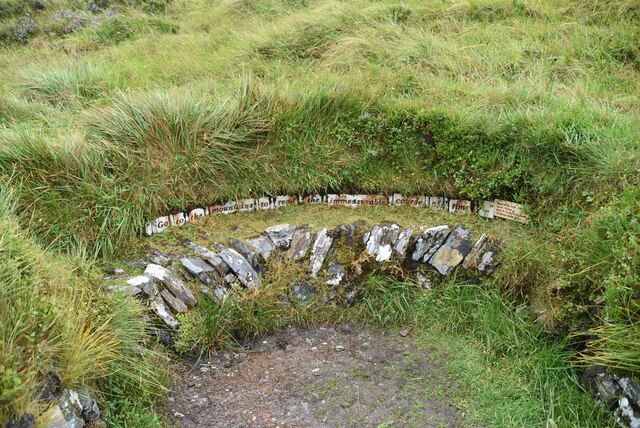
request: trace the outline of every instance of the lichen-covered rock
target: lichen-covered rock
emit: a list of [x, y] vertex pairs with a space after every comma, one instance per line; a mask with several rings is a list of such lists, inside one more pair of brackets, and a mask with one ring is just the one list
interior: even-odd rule
[[174, 329], [178, 327], [179, 323], [177, 319], [173, 315], [165, 303], [159, 295], [152, 301], [150, 306], [152, 310], [169, 328]]
[[494, 244], [487, 234], [483, 234], [474, 245], [466, 257], [462, 265], [463, 269], [476, 268], [481, 276], [489, 274], [496, 268], [499, 263], [497, 255], [499, 250], [498, 246]]
[[451, 229], [446, 225], [435, 226], [437, 227], [428, 228], [415, 239], [415, 247], [411, 257], [413, 261], [427, 263], [428, 261], [443, 244], [451, 232]]
[[34, 428], [36, 425], [36, 421], [34, 415], [30, 413], [26, 413], [17, 418], [15, 418], [9, 421], [5, 426], [5, 428]]
[[276, 247], [283, 249], [289, 248], [293, 235], [293, 234], [296, 229], [296, 225], [286, 224], [282, 224], [270, 227], [264, 230]]
[[205, 285], [214, 287], [220, 282], [220, 275], [213, 266], [202, 259], [198, 257], [185, 257], [180, 259], [180, 263], [184, 266], [187, 271]]
[[328, 234], [328, 229], [324, 228], [317, 233], [312, 250], [310, 258], [310, 271], [312, 277], [316, 277], [319, 272], [330, 249], [333, 242], [333, 237]]
[[276, 247], [269, 237], [264, 235], [251, 238], [245, 240], [266, 262], [268, 260], [271, 254], [275, 249]]
[[301, 302], [305, 302], [309, 300], [316, 292], [316, 287], [312, 285], [305, 281], [298, 284], [299, 283], [294, 284], [290, 289], [291, 295], [293, 299]]
[[220, 256], [243, 284], [248, 288], [253, 289], [261, 286], [262, 282], [257, 273], [246, 259], [236, 251], [230, 248], [227, 248], [219, 253]]
[[231, 239], [230, 242], [231, 247], [233, 248], [246, 258], [247, 260], [257, 273], [261, 275], [264, 274], [265, 270], [264, 266], [261, 265], [259, 259], [259, 255], [251, 248], [243, 242], [236, 239]]
[[330, 285], [338, 285], [343, 280], [344, 276], [344, 270], [342, 265], [334, 260], [329, 262], [326, 270], [327, 276], [326, 283]]
[[393, 247], [393, 256], [399, 260], [403, 260], [406, 256], [407, 251], [415, 226], [411, 226], [403, 230], [399, 233], [396, 241]]
[[442, 275], [446, 275], [453, 271], [462, 261], [472, 248], [471, 234], [469, 230], [459, 225], [449, 236], [445, 242], [435, 253], [429, 260], [429, 264], [435, 267]]
[[290, 246], [286, 254], [286, 257], [292, 260], [300, 260], [306, 256], [307, 252], [310, 247], [313, 240], [314, 233], [310, 228], [306, 227], [298, 227], [294, 232], [292, 237]]
[[390, 260], [393, 252], [393, 247], [400, 233], [400, 227], [396, 224], [381, 224], [374, 226], [368, 236], [368, 239], [366, 243], [366, 251], [370, 254], [374, 256], [376, 261], [379, 262]]
[[227, 265], [218, 254], [204, 247], [203, 247], [192, 241], [187, 240], [183, 242], [183, 246], [191, 250], [216, 269], [217, 272], [222, 276], [226, 274], [229, 269]]
[[145, 275], [162, 284], [170, 291], [172, 295], [183, 302], [186, 306], [190, 307], [196, 305], [196, 300], [194, 296], [181, 280], [176, 277], [171, 271], [159, 265], [153, 264], [149, 264], [145, 270]]

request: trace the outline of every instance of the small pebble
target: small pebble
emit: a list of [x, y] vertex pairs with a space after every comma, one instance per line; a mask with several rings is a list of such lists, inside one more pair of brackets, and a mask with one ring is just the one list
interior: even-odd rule
[[399, 332], [399, 333], [402, 337], [406, 337], [410, 334], [410, 330], [406, 329], [404, 329]]
[[318, 368], [314, 368], [312, 371], [312, 374], [316, 376], [319, 376], [321, 372], [322, 371]]
[[344, 351], [345, 349], [345, 347], [341, 345], [336, 345], [334, 348], [334, 350], [340, 352], [340, 351]]

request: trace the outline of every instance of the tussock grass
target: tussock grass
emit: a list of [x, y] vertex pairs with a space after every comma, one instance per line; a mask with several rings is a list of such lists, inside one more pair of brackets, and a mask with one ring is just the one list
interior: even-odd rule
[[0, 315], [2, 322], [0, 330], [0, 423], [7, 423], [10, 418], [29, 411], [38, 416], [48, 405], [38, 399], [39, 392], [52, 371], [61, 377], [64, 387], [86, 386], [92, 389], [103, 404], [108, 400], [117, 404], [117, 398], [129, 393], [141, 394], [149, 403], [163, 391], [166, 374], [160, 354], [151, 347], [145, 348], [143, 342], [148, 341], [141, 315], [143, 309], [133, 301], [97, 292], [97, 286], [90, 267], [78, 259], [47, 253], [20, 230], [16, 224], [11, 195], [4, 187], [0, 192], [2, 207], [0, 219], [0, 241], [2, 245], [0, 263], [3, 267], [0, 280]]

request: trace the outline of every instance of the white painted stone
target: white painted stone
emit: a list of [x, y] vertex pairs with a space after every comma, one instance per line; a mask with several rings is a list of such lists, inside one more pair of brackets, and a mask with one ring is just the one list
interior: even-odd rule
[[255, 211], [256, 209], [256, 200], [251, 198], [247, 199], [244, 199], [237, 201], [236, 206], [238, 211], [243, 212], [251, 211]]
[[442, 197], [429, 197], [429, 207], [433, 210], [439, 210], [437, 211], [444, 210], [444, 211], [448, 210], [448, 201], [446, 198]]
[[325, 202], [326, 198], [325, 196], [319, 195], [318, 194], [314, 195], [308, 196], [304, 198], [304, 203], [309, 204], [321, 204]]
[[494, 202], [492, 201], [483, 201], [481, 206], [478, 211], [478, 214], [482, 217], [493, 219], [494, 217]]
[[169, 216], [163, 216], [157, 218], [152, 222], [147, 227], [147, 233], [149, 236], [155, 233], [159, 233], [163, 231], [171, 226], [171, 221]]
[[237, 210], [236, 202], [234, 201], [230, 201], [223, 205], [219, 205], [211, 206], [208, 209], [210, 215], [225, 214], [230, 214], [236, 212]]
[[289, 205], [293, 205], [298, 203], [298, 198], [299, 197], [295, 196], [281, 195], [283, 196], [276, 196], [274, 203], [275, 204], [275, 208], [281, 208], [285, 207]]
[[328, 234], [328, 229], [324, 228], [317, 233], [310, 258], [310, 264], [311, 276], [316, 277], [322, 266], [334, 239]]
[[259, 211], [263, 211], [270, 210], [275, 208], [275, 203], [268, 197], [263, 197], [256, 200], [257, 202], [257, 210]]
[[465, 213], [471, 213], [471, 201], [465, 200], [454, 199], [450, 199], [449, 202], [448, 211], [451, 213], [458, 213], [456, 214]]
[[208, 210], [201, 208], [197, 208], [190, 211], [188, 217], [190, 222], [196, 221], [208, 215]]
[[181, 226], [189, 222], [189, 219], [185, 212], [181, 212], [170, 216], [170, 221], [172, 226]]

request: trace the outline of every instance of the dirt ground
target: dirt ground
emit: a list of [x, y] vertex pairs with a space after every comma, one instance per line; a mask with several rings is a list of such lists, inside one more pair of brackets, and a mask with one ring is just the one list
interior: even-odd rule
[[383, 335], [351, 324], [334, 327], [317, 327], [306, 330], [291, 327], [276, 335], [263, 336], [251, 342], [241, 351], [223, 353], [187, 369], [169, 397], [168, 419], [179, 427], [297, 427], [451, 427], [466, 426], [463, 416], [450, 396], [454, 383], [438, 365], [436, 357], [412, 343], [410, 337]]

